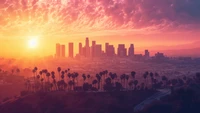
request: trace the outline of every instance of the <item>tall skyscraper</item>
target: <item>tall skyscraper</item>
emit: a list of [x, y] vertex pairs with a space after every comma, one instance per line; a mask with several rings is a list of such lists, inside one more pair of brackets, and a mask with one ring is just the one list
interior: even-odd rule
[[73, 43], [69, 43], [69, 57], [71, 58], [75, 57], [72, 55], [74, 54], [73, 51], [74, 47], [73, 49]]
[[83, 56], [81, 55], [83, 55], [83, 50], [82, 43], [79, 43], [79, 55]]
[[127, 56], [127, 49], [126, 49], [124, 44], [119, 44], [118, 47], [118, 52], [117, 53], [119, 57], [123, 57]]
[[115, 54], [115, 49], [113, 45], [108, 45], [107, 50], [107, 56], [110, 57], [114, 56]]
[[145, 55], [144, 55], [147, 59], [150, 55], [150, 54], [148, 50], [145, 50]]
[[85, 57], [86, 55], [86, 57], [90, 57], [90, 49], [89, 42], [89, 38], [87, 36], [86, 41], [85, 47], [86, 53]]
[[105, 43], [105, 52], [108, 57], [109, 52], [108, 54], [108, 49], [109, 43]]
[[65, 57], [65, 45], [61, 45], [61, 57]]
[[102, 55], [102, 45], [98, 44], [99, 45], [95, 45], [94, 57], [101, 57]]
[[57, 58], [61, 56], [61, 52], [60, 54], [61, 48], [59, 43], [57, 43], [56, 46], [56, 56]]
[[96, 41], [92, 41], [91, 54], [92, 57], [96, 56], [95, 55], [95, 51]]
[[135, 45], [131, 44], [128, 51], [128, 56], [134, 56], [134, 46]]

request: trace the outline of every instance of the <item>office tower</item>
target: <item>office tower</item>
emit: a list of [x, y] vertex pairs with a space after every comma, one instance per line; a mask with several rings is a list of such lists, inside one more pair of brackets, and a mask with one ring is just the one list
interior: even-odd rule
[[128, 51], [128, 56], [134, 56], [134, 46], [135, 45], [131, 44]]
[[92, 41], [91, 54], [92, 58], [93, 56], [94, 58], [95, 52], [96, 41]]
[[126, 49], [124, 44], [120, 44], [118, 45], [118, 49], [117, 53], [119, 57], [123, 57], [127, 56], [127, 49]]
[[69, 57], [72, 58], [73, 58], [73, 43], [69, 43]]
[[95, 57], [101, 57], [102, 55], [102, 45], [99, 44], [94, 46], [96, 47], [93, 49], [95, 49], [94, 56]]
[[81, 55], [83, 55], [83, 50], [82, 43], [79, 43], [79, 55], [83, 56]]
[[108, 45], [107, 48], [107, 56], [110, 57], [114, 56], [115, 54], [115, 49], [113, 45]]
[[145, 55], [144, 55], [147, 59], [150, 55], [150, 54], [148, 50], [145, 50]]
[[61, 45], [61, 57], [65, 57], [65, 45]]
[[109, 43], [105, 43], [105, 52], [108, 57], [108, 49]]
[[57, 43], [56, 46], [56, 57], [60, 57], [60, 52], [61, 48], [59, 43]]
[[90, 51], [89, 42], [89, 38], [87, 36], [86, 40], [85, 49], [86, 54], [85, 55], [86, 57], [90, 57]]

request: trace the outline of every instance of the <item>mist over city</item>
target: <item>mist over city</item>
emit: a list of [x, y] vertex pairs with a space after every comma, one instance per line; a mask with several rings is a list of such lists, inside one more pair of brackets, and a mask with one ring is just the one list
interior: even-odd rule
[[101, 113], [199, 113], [200, 111], [200, 43], [200, 0], [1, 0], [0, 3], [0, 113]]

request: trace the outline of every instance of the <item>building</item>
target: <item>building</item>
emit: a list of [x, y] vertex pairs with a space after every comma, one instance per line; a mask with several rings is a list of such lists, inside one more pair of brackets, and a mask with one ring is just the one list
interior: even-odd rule
[[158, 51], [155, 55], [156, 60], [157, 59], [161, 59], [165, 58], [164, 53], [159, 53]]
[[79, 43], [79, 55], [83, 56], [81, 55], [83, 55], [83, 50], [82, 43]]
[[119, 44], [118, 46], [117, 55], [120, 57], [126, 57], [127, 55], [127, 49], [126, 49], [124, 44]]
[[91, 54], [92, 57], [96, 56], [95, 55], [95, 51], [96, 41], [92, 41]]
[[150, 54], [148, 50], [145, 50], [145, 55], [143, 55], [147, 58], [151, 57], [150, 56]]
[[94, 56], [95, 57], [101, 57], [102, 55], [102, 45], [98, 44], [99, 45], [95, 45], [94, 51], [95, 49]]
[[105, 54], [109, 57], [111, 57], [115, 56], [115, 49], [113, 45], [108, 45], [107, 49], [107, 53]]
[[105, 43], [105, 52], [108, 57], [108, 49], [109, 43]]
[[87, 36], [85, 43], [85, 50], [86, 54], [85, 55], [86, 57], [90, 57], [90, 49], [89, 42], [89, 38]]
[[73, 43], [69, 43], [69, 57], [72, 58], [74, 57], [74, 53], [72, 52], [74, 52], [73, 48], [74, 50], [73, 45]]
[[61, 57], [65, 57], [65, 45], [61, 45]]
[[131, 44], [128, 51], [128, 55], [129, 57], [134, 56], [134, 44]]
[[61, 52], [60, 54], [61, 50], [61, 47], [59, 43], [57, 43], [56, 46], [56, 55], [55, 55], [57, 58], [61, 56]]

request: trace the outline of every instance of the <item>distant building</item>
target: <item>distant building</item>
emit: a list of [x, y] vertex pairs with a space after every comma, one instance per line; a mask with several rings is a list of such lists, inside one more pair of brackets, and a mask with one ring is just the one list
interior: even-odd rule
[[65, 45], [61, 45], [61, 57], [65, 57]]
[[114, 56], [115, 54], [115, 49], [113, 45], [108, 45], [107, 50], [107, 56], [110, 57]]
[[127, 56], [127, 49], [125, 48], [125, 44], [119, 44], [118, 47], [117, 55], [120, 57], [124, 57]]
[[92, 41], [91, 54], [92, 57], [96, 56], [95, 55], [95, 51], [96, 41]]
[[134, 56], [134, 46], [135, 45], [131, 44], [128, 51], [128, 56], [131, 57], [129, 56]]
[[160, 59], [165, 58], [164, 53], [159, 53], [158, 51], [155, 55], [156, 60], [157, 59]]
[[98, 44], [99, 45], [95, 45], [95, 48], [94, 57], [101, 57], [102, 55], [102, 45]]
[[85, 43], [85, 48], [86, 54], [85, 55], [86, 57], [90, 57], [90, 49], [89, 42], [89, 38], [87, 36]]
[[60, 54], [61, 51], [61, 48], [59, 43], [57, 43], [56, 46], [56, 57], [60, 57], [61, 56], [61, 52]]
[[81, 55], [82, 57], [83, 53], [82, 43], [79, 43], [79, 55]]
[[105, 43], [105, 52], [108, 57], [109, 52], [108, 54], [108, 49], [109, 43]]
[[145, 50], [145, 55], [143, 55], [147, 58], [151, 57], [150, 56], [150, 54], [148, 50]]
[[73, 50], [74, 48], [73, 47], [73, 43], [69, 43], [69, 57], [71, 58], [75, 57], [72, 55], [74, 55], [73, 51], [74, 52]]

